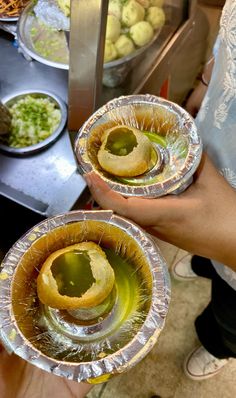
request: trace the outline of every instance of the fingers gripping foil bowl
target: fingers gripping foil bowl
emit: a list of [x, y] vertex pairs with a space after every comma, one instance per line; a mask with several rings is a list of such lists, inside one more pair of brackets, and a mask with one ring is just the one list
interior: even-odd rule
[[[138, 363], [151, 349], [156, 342], [164, 326], [170, 299], [170, 285], [166, 264], [156, 244], [135, 224], [108, 211], [75, 211], [47, 219], [34, 227], [13, 245], [3, 261], [0, 277], [0, 337], [7, 350], [17, 355], [44, 370], [71, 380], [98, 383], [106, 381], [113, 375], [126, 371]], [[49, 283], [50, 293], [53, 301], [60, 291], [60, 299], [71, 304], [76, 297], [74, 288], [87, 283], [79, 277], [79, 267], [76, 255], [81, 255], [81, 250], [70, 249], [92, 245], [99, 245], [99, 250], [103, 250], [114, 275], [110, 291], [102, 303], [93, 301], [93, 305], [86, 308], [76, 308], [72, 306], [58, 306], [55, 300], [50, 306], [44, 303], [42, 291], [48, 293], [47, 285], [52, 275], [55, 279]], [[94, 271], [91, 259], [91, 267], [95, 281], [92, 285], [99, 289], [99, 278]], [[86, 265], [83, 258], [83, 278], [87, 276]], [[86, 250], [84, 256], [94, 255], [94, 251]], [[50, 265], [51, 276], [45, 269]], [[104, 257], [102, 262], [98, 266], [103, 269]], [[85, 298], [88, 291], [79, 298]], [[59, 253], [64, 253], [59, 257], [55, 257]], [[98, 264], [98, 252], [95, 260]], [[57, 293], [54, 288], [57, 282]]]
[[[133, 95], [120, 97], [112, 100], [96, 111], [82, 126], [75, 141], [75, 153], [82, 173], [95, 172], [115, 191], [125, 196], [137, 196], [153, 198], [162, 196], [170, 193], [175, 194], [181, 192], [191, 184], [193, 175], [199, 165], [202, 153], [202, 143], [193, 119], [183, 108], [173, 102], [151, 95]], [[133, 148], [129, 138], [132, 134], [132, 129], [137, 130], [148, 139], [151, 146], [150, 154], [146, 169], [131, 176], [129, 172], [125, 175], [101, 166], [100, 157], [101, 148], [104, 148], [104, 136], [115, 127], [129, 132], [129, 134], [120, 134], [114, 150], [114, 144], [108, 146], [108, 139], [106, 143], [107, 155], [111, 158], [119, 146], [121, 150], [116, 157], [118, 165], [124, 164], [126, 160], [125, 154], [132, 152], [138, 145], [134, 144]], [[140, 159], [135, 155], [133, 159], [133, 164]], [[121, 167], [116, 165], [117, 169]], [[131, 164], [126, 167], [130, 168]]]

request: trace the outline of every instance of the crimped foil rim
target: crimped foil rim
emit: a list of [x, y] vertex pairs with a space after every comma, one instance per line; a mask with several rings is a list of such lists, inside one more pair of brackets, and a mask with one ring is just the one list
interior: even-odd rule
[[[137, 95], [121, 96], [110, 101], [96, 111], [83, 125], [77, 135], [74, 146], [74, 150], [82, 173], [88, 173], [92, 171], [99, 175], [113, 190], [125, 196], [141, 196], [151, 198], [159, 197], [173, 192], [186, 185], [198, 167], [202, 156], [202, 142], [197, 130], [194, 120], [184, 109], [177, 104], [163, 98], [148, 94], [141, 94]], [[143, 186], [126, 185], [116, 181], [112, 181], [100, 173], [94, 167], [86, 155], [87, 151], [87, 139], [91, 130], [95, 123], [107, 113], [116, 108], [133, 104], [141, 104], [148, 105], [152, 104], [161, 106], [175, 114], [178, 118], [183, 120], [183, 127], [189, 131], [189, 141], [188, 154], [184, 164], [173, 177], [165, 181]]]
[[[159, 335], [164, 326], [170, 299], [170, 281], [165, 262], [161, 255], [159, 250], [155, 243], [147, 235], [142, 229], [132, 222], [116, 215], [111, 211], [73, 211], [66, 214], [50, 218], [41, 222], [31, 229], [21, 238], [17, 241], [9, 251], [3, 261], [2, 266], [2, 271], [0, 275], [0, 322], [1, 326], [0, 337], [7, 350], [16, 354], [22, 358], [44, 370], [71, 380], [80, 381], [86, 381], [103, 375], [120, 373], [129, 369], [142, 359], [151, 349], [156, 342]], [[43, 354], [37, 349], [27, 340], [19, 329], [12, 310], [11, 301], [11, 279], [19, 261], [32, 243], [32, 235], [36, 240], [45, 234], [49, 228], [62, 226], [68, 223], [89, 220], [105, 221], [120, 228], [133, 238], [141, 247], [146, 256], [148, 262], [150, 266], [150, 270], [153, 280], [153, 293], [149, 312], [144, 323], [135, 337], [126, 345], [118, 351], [102, 359], [89, 362], [66, 362], [50, 358]]]

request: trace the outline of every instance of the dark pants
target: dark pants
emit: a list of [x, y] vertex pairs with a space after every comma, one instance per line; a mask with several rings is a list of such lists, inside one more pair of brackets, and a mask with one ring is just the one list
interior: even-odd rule
[[207, 351], [216, 357], [221, 359], [225, 358], [234, 357], [236, 358], [236, 291], [227, 284], [217, 273], [210, 260], [197, 256], [193, 256], [192, 261], [192, 270], [198, 275], [212, 280], [212, 286], [211, 301], [201, 315], [197, 317], [195, 324], [196, 330], [200, 341]]

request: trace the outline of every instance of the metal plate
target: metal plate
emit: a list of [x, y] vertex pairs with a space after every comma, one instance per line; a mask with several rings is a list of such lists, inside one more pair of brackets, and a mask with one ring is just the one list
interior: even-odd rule
[[[22, 12], [26, 5], [29, 0], [24, 2], [26, 3], [24, 5], [24, 3], [20, 5], [19, 9], [18, 7], [18, 11], [16, 14], [16, 11], [14, 16], [8, 16], [10, 15], [6, 12], [7, 13], [2, 13], [2, 16], [0, 16], [0, 21], [7, 22], [13, 22], [18, 20], [19, 18], [19, 16]], [[10, 1], [9, 3], [11, 3]], [[4, 16], [5, 15], [7, 16]]]
[[49, 137], [42, 141], [37, 144], [26, 147], [18, 148], [11, 147], [0, 143], [0, 150], [12, 155], [20, 156], [31, 155], [42, 150], [46, 148], [54, 142], [55, 142], [64, 129], [65, 124], [67, 120], [67, 108], [63, 100], [59, 97], [53, 93], [49, 91], [37, 90], [26, 90], [24, 91], [16, 92], [3, 98], [2, 99], [2, 103], [7, 106], [9, 106], [15, 103], [19, 100], [30, 94], [31, 95], [37, 98], [41, 98], [43, 97], [48, 98], [55, 103], [58, 108], [60, 109], [61, 113], [61, 121], [56, 129]]
[[5, 17], [0, 17], [0, 21], [3, 22], [13, 22], [18, 21], [19, 17], [7, 17], [3, 18]]

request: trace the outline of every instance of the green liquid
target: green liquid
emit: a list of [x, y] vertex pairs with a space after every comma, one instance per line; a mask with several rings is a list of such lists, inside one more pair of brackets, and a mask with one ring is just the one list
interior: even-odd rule
[[32, 46], [36, 53], [44, 58], [54, 62], [56, 62], [64, 64], [68, 64], [69, 60], [69, 54], [68, 47], [64, 31], [59, 31], [51, 28], [47, 26], [42, 23], [36, 18], [35, 18], [32, 23], [30, 31], [30, 35], [32, 43]]
[[[187, 156], [188, 152], [188, 145], [185, 137], [179, 135], [178, 139], [174, 139], [172, 145], [171, 145], [170, 138], [160, 135], [154, 132], [146, 131], [142, 131], [143, 134], [148, 137], [153, 144], [157, 144], [166, 150], [170, 156], [171, 151], [169, 146], [172, 146], [172, 157], [174, 157], [177, 166], [176, 172], [178, 172], [178, 167], [180, 168], [184, 160]], [[158, 183], [172, 177], [173, 173], [172, 168], [165, 165], [162, 171], [154, 176], [152, 173], [149, 173], [155, 166], [157, 159], [156, 151], [153, 148], [150, 164], [149, 170], [142, 175], [135, 177], [115, 177], [114, 179], [128, 185], [133, 186], [144, 186]]]
[[[32, 322], [34, 328], [29, 339], [36, 348], [50, 357], [56, 359], [71, 362], [85, 362], [97, 360], [115, 352], [129, 343], [134, 337], [142, 326], [145, 320], [149, 310], [151, 299], [151, 290], [147, 288], [147, 284], [139, 272], [132, 264], [110, 249], [104, 249], [108, 260], [114, 270], [115, 276], [115, 285], [113, 290], [109, 296], [111, 305], [106, 305], [106, 311], [95, 319], [81, 322], [66, 311], [61, 310], [53, 310], [45, 306], [40, 307], [37, 299], [32, 301], [35, 305], [35, 309], [30, 309], [29, 315], [34, 314]], [[70, 276], [73, 276], [73, 281], [77, 278], [77, 274], [74, 270], [74, 258], [72, 255], [71, 260]], [[21, 329], [24, 334], [28, 335], [27, 326], [22, 320], [21, 325]], [[56, 317], [57, 315], [62, 322], [57, 323]], [[86, 283], [90, 283], [89, 277]], [[76, 334], [73, 334], [76, 327]], [[70, 326], [69, 329], [65, 324]]]
[[107, 249], [105, 251], [109, 262], [112, 266], [114, 270], [115, 274], [115, 282], [116, 284], [118, 301], [114, 321], [113, 327], [118, 331], [120, 327], [124, 324], [127, 319], [131, 319], [132, 317], [137, 315], [136, 312], [142, 309], [143, 306], [146, 299], [144, 296], [147, 292], [145, 288], [141, 288], [141, 280], [139, 275], [129, 263], [124, 260], [118, 255], [111, 250]]
[[120, 156], [125, 156], [132, 152], [135, 146], [136, 148], [137, 144], [137, 141], [135, 136], [132, 131], [129, 130], [124, 128], [117, 128], [116, 130], [110, 133], [106, 143], [105, 150], [115, 155]]
[[59, 292], [61, 295], [65, 295], [71, 297], [81, 297], [92, 285], [96, 281], [94, 280], [90, 264], [90, 258], [86, 251], [81, 251], [77, 250], [77, 251], [68, 252], [61, 255], [55, 259], [51, 267], [52, 274], [57, 283]]
[[156, 133], [147, 131], [142, 131], [145, 136], [147, 136], [147, 139], [148, 137], [150, 141], [158, 144], [165, 148], [167, 146], [165, 137]]

